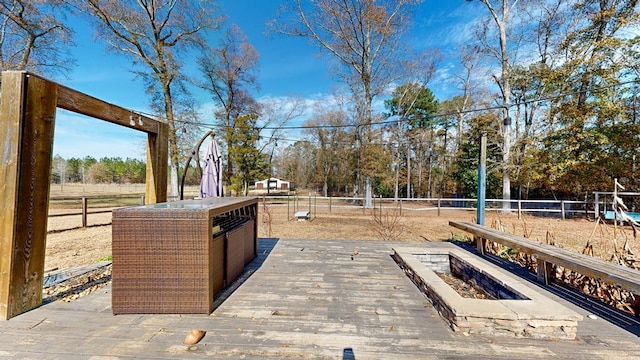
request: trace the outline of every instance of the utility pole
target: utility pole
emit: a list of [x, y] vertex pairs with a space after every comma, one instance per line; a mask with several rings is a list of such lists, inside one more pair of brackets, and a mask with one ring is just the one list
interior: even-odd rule
[[480, 137], [480, 150], [478, 168], [478, 178], [477, 201], [477, 224], [484, 225], [485, 221], [485, 212], [486, 190], [486, 152], [487, 134], [483, 132]]

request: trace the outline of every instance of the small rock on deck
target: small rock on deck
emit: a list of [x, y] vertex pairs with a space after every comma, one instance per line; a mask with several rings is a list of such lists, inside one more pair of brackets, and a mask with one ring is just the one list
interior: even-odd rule
[[[462, 334], [452, 332], [426, 299], [391, 258], [393, 247], [427, 245], [407, 242], [259, 239], [259, 257], [248, 266], [235, 291], [215, 301], [221, 303], [211, 315], [112, 315], [110, 286], [70, 303], [54, 302], [6, 321], [0, 321], [0, 358], [58, 359], [63, 358], [115, 358], [172, 359], [176, 358], [311, 359], [427, 359], [458, 358], [525, 359], [555, 357], [561, 359], [633, 359], [640, 353], [639, 337], [600, 319], [586, 319], [580, 324], [577, 341], [553, 341], [500, 338]], [[208, 331], [199, 344], [188, 346], [182, 342], [193, 328]], [[559, 299], [565, 305], [585, 315], [589, 312]], [[549, 298], [558, 298], [548, 292]]]

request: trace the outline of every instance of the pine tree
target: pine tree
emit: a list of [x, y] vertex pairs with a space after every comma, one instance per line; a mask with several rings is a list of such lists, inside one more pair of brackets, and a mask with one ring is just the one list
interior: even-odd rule
[[249, 184], [254, 181], [268, 176], [268, 160], [266, 154], [263, 154], [257, 146], [260, 138], [260, 132], [256, 125], [258, 116], [254, 114], [237, 116], [235, 127], [227, 129], [230, 142], [230, 147], [229, 151], [231, 160], [235, 171], [231, 179], [231, 189], [246, 196], [248, 193]]

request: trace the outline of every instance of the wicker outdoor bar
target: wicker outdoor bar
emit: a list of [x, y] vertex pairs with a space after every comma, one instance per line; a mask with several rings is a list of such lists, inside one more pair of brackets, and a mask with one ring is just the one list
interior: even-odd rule
[[112, 310], [114, 314], [168, 313], [173, 314], [208, 314], [212, 312], [214, 296], [242, 273], [244, 266], [257, 255], [257, 198], [210, 198], [180, 201], [117, 209], [113, 211], [112, 228]]

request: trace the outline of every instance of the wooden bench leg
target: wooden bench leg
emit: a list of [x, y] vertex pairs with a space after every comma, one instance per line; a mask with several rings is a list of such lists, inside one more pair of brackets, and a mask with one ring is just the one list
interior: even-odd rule
[[476, 244], [476, 247], [478, 251], [481, 255], [485, 255], [486, 248], [485, 245], [486, 240], [485, 239], [474, 235], [474, 239]]
[[633, 304], [632, 303], [632, 308], [636, 317], [640, 317], [640, 293], [636, 293], [638, 294], [634, 294], [635, 300]]
[[537, 281], [546, 284], [544, 285], [548, 285], [551, 283], [553, 276], [553, 264], [542, 260], [538, 259], [537, 264]]

